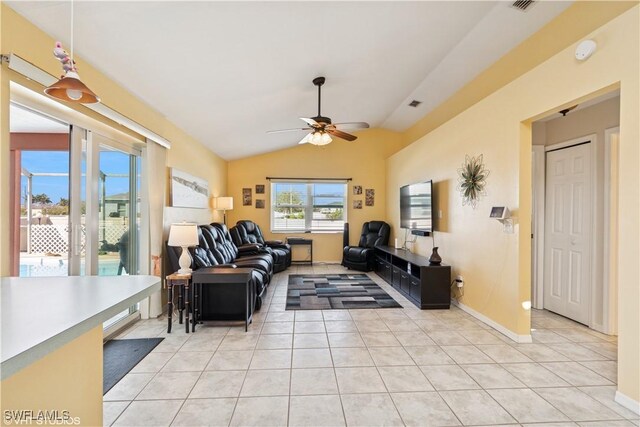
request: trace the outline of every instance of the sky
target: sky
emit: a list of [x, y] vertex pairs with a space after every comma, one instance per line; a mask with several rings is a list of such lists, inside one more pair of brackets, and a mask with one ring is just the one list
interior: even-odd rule
[[[316, 205], [328, 205], [338, 203], [342, 203], [344, 199], [344, 193], [347, 187], [342, 183], [318, 183], [314, 185], [314, 193], [315, 199], [314, 201]], [[276, 191], [286, 192], [290, 191], [299, 192], [303, 201], [306, 197], [306, 184], [302, 183], [297, 184], [276, 184]]]
[[[32, 173], [69, 173], [69, 153], [61, 151], [22, 151], [22, 167]], [[34, 194], [46, 193], [53, 203], [58, 203], [61, 198], [69, 199], [69, 178], [65, 176], [58, 177], [42, 176], [34, 176], [32, 182]], [[129, 155], [115, 151], [100, 151], [100, 170], [107, 174], [127, 174], [129, 170]], [[113, 177], [107, 177], [106, 184], [106, 196], [128, 192], [129, 186], [129, 178]], [[22, 192], [22, 203], [26, 194], [27, 178], [22, 176], [21, 184]]]

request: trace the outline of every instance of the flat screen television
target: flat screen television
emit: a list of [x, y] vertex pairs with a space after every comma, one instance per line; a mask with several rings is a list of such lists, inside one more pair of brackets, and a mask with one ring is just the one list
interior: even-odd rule
[[407, 185], [400, 188], [400, 212], [401, 228], [429, 232], [433, 232], [432, 180], [424, 182]]

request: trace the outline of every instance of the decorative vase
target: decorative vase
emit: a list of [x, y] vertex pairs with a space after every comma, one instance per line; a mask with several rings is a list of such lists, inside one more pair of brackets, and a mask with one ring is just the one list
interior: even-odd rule
[[433, 247], [433, 250], [431, 255], [429, 259], [429, 263], [432, 265], [440, 265], [442, 261], [442, 259], [438, 253], [438, 247]]

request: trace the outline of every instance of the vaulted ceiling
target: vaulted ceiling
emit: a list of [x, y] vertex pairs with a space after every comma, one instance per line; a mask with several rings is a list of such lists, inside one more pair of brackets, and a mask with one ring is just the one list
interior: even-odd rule
[[[305, 133], [266, 135], [267, 130], [299, 127], [305, 124], [298, 119], [316, 114], [316, 89], [310, 81], [321, 74], [328, 79], [323, 89], [323, 114], [337, 121], [367, 121], [373, 126], [400, 131], [405, 130], [486, 68], [569, 6], [572, 2], [540, 1], [522, 11], [503, 1], [340, 2], [75, 2], [75, 52], [225, 159], [234, 159], [294, 146]], [[40, 28], [69, 47], [70, 2], [54, 1], [34, 2], [20, 1], [7, 4]], [[413, 99], [423, 101], [416, 109], [407, 105]]]

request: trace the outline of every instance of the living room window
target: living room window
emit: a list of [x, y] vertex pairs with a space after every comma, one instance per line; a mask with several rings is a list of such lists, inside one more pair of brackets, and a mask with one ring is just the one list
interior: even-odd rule
[[341, 232], [347, 219], [347, 185], [346, 181], [297, 180], [271, 181], [271, 232]]

